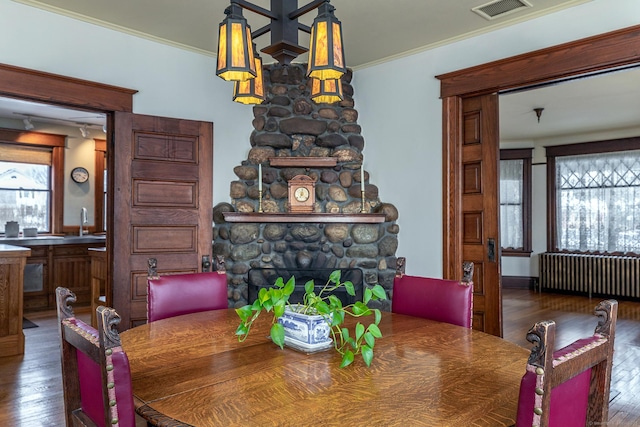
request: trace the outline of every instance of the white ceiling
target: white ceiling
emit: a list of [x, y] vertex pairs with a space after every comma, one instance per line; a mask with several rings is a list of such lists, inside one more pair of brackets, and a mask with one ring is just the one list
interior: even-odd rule
[[[471, 11], [473, 7], [486, 4], [491, 0], [332, 0], [336, 17], [342, 21], [347, 64], [353, 68], [364, 67], [410, 53], [439, 46], [590, 1], [586, 0], [527, 0], [532, 6], [490, 21]], [[637, 126], [640, 119], [640, 98], [636, 92], [640, 89], [638, 71], [628, 71], [500, 96], [501, 136], [503, 140], [528, 140], [569, 134], [611, 129]], [[14, 0], [115, 29], [212, 55], [216, 49], [218, 23], [224, 19], [224, 10], [229, 0], [192, 0], [186, 1], [162, 0]], [[85, 112], [56, 110], [0, 99], [0, 117], [21, 118], [26, 115], [59, 118], [71, 121], [99, 124], [105, 122], [103, 117]], [[266, 18], [247, 11], [243, 13], [254, 31], [266, 24]], [[300, 19], [309, 26], [316, 13], [312, 11]], [[259, 49], [267, 45], [269, 36], [265, 35], [256, 40]], [[533, 111], [537, 107], [545, 108], [539, 124]], [[252, 0], [254, 4], [269, 9], [270, 2], [265, 0]], [[308, 38], [301, 32], [299, 44], [308, 46]], [[268, 63], [267, 55], [262, 55]]]
[[[533, 7], [518, 9], [515, 13], [507, 14], [490, 21], [473, 12], [472, 8], [491, 2], [490, 0], [331, 0], [337, 18], [342, 22], [346, 61], [350, 67], [355, 68], [414, 50], [425, 49], [475, 35], [590, 1], [586, 0], [527, 0]], [[21, 3], [29, 4], [112, 28], [123, 29], [212, 54], [216, 52], [218, 25], [225, 17], [224, 12], [230, 0], [108, 0], [15, 0]], [[268, 19], [249, 11], [244, 11], [244, 15], [254, 31], [268, 23]], [[299, 19], [303, 23], [310, 26], [317, 13], [313, 10]], [[268, 33], [255, 40], [259, 50], [269, 43]], [[253, 4], [269, 9], [271, 0], [251, 0]], [[304, 38], [305, 33], [300, 32], [300, 44], [308, 47], [308, 37]], [[298, 4], [302, 6], [310, 1], [299, 0]], [[266, 57], [264, 63], [271, 62]]]
[[[500, 123], [500, 136], [502, 141], [508, 141], [549, 139], [578, 134], [585, 134], [640, 127], [640, 67], [571, 81], [525, 91], [499, 95]], [[544, 108], [539, 123], [533, 108]]]

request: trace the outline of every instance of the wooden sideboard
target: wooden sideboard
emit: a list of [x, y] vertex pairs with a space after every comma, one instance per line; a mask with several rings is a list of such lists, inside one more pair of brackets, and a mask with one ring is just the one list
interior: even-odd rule
[[22, 329], [23, 307], [23, 277], [26, 260], [30, 253], [29, 248], [3, 244], [0, 244], [0, 356], [20, 355], [24, 353], [24, 334]]

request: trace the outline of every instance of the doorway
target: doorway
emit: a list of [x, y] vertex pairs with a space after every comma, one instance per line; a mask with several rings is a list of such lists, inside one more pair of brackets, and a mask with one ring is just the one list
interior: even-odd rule
[[[632, 137], [640, 134], [640, 110], [639, 95], [640, 67], [636, 66], [613, 71], [607, 70], [587, 78], [578, 77], [558, 84], [553, 83], [509, 90], [499, 94], [500, 149], [516, 153], [520, 148], [533, 149], [534, 153], [531, 169], [532, 212], [530, 216], [530, 256], [513, 251], [502, 254], [501, 270], [503, 287], [527, 287], [532, 287], [538, 274], [538, 254], [548, 251], [547, 232], [546, 147], [558, 145]], [[501, 230], [505, 230], [506, 217], [500, 216]], [[539, 118], [536, 113], [535, 108], [541, 108]], [[523, 236], [528, 235], [525, 228]]]
[[[55, 194], [55, 202], [51, 201], [53, 210], [46, 204], [46, 200], [38, 200], [42, 205], [23, 207], [21, 211], [38, 212], [37, 223], [38, 233], [51, 234], [79, 235], [80, 222], [83, 222], [83, 234], [104, 234], [106, 213], [104, 209], [104, 178], [106, 143], [106, 117], [105, 113], [80, 110], [20, 99], [5, 97], [0, 97], [0, 127], [24, 133], [25, 137], [34, 138], [39, 133], [64, 135], [63, 165], [56, 162], [51, 164], [52, 170], [64, 183], [64, 191], [61, 182], [59, 187], [54, 187], [54, 193], [61, 192], [64, 196]], [[72, 170], [78, 170], [76, 176], [72, 176]], [[81, 221], [84, 213], [87, 221]], [[7, 218], [2, 218], [0, 224], [3, 224]], [[11, 163], [21, 160], [12, 158]], [[47, 142], [38, 140], [38, 144]]]
[[[163, 254], [163, 271], [198, 271], [205, 266], [204, 258], [211, 259], [212, 223], [211, 198], [212, 175], [213, 123], [138, 115], [132, 113], [133, 95], [138, 91], [0, 64], [0, 96], [34, 101], [87, 111], [101, 112], [107, 116], [108, 194], [107, 235], [106, 239], [107, 279], [106, 303], [118, 311], [121, 317], [120, 328], [125, 329], [146, 320], [146, 313], [130, 317], [133, 306], [140, 312], [146, 301], [146, 269], [121, 261], [130, 259], [132, 251], [146, 259], [159, 252]], [[169, 197], [176, 192], [159, 192], [153, 188], [170, 183], [147, 175], [144, 163], [163, 162], [165, 169], [174, 166], [174, 171], [180, 170], [180, 177], [174, 174], [172, 184], [179, 179], [189, 180], [189, 191], [182, 191], [174, 201], [182, 204], [179, 208], [153, 198], [164, 193]], [[156, 223], [139, 222], [139, 218], [155, 219], [139, 213], [136, 209], [155, 206], [173, 209], [171, 215], [165, 215]], [[173, 226], [181, 238], [161, 238], [165, 226]], [[176, 249], [181, 255], [172, 256], [174, 248], [160, 247], [167, 240], [183, 246]], [[115, 139], [123, 149], [117, 151], [113, 149]], [[189, 225], [180, 227], [178, 222], [190, 221]], [[137, 161], [141, 168], [128, 167]], [[175, 215], [175, 211], [189, 214]], [[115, 172], [116, 164], [118, 168], [117, 181]], [[113, 213], [118, 211], [118, 222]]]
[[[551, 82], [560, 82], [565, 79], [599, 72], [640, 63], [640, 25], [556, 46], [442, 75], [436, 76], [441, 82], [441, 97], [443, 101], [443, 229], [452, 231], [443, 234], [443, 274], [445, 278], [456, 278], [458, 267], [463, 261], [463, 239], [462, 179], [464, 172], [461, 154], [463, 142], [461, 130], [464, 122], [462, 107], [464, 100], [473, 96], [490, 95], [509, 89]], [[473, 278], [482, 281], [485, 289], [492, 290], [493, 298], [500, 298], [501, 280], [483, 281], [484, 277]], [[502, 331], [502, 320], [501, 313], [485, 320], [495, 330]], [[482, 126], [497, 127], [497, 123], [483, 122]], [[487, 183], [495, 188], [498, 182]]]
[[[115, 111], [132, 112], [133, 95], [138, 91], [91, 82], [7, 65], [0, 64], [0, 97], [5, 97], [24, 102], [44, 104], [46, 109], [50, 106], [74, 110], [106, 117], [107, 131], [105, 140], [109, 142], [112, 138], [114, 123], [112, 117]], [[104, 244], [107, 248], [107, 256], [113, 246], [111, 232], [106, 238]], [[56, 191], [53, 196], [60, 199], [58, 203], [62, 203], [62, 191]], [[108, 167], [114, 167], [110, 163]]]

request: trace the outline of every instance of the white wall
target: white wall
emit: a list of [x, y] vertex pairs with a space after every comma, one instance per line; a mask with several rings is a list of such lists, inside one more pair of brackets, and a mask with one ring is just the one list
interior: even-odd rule
[[398, 222], [400, 226], [398, 256], [407, 256], [407, 273], [437, 276], [442, 276], [442, 189], [441, 163], [442, 159], [442, 107], [439, 98], [439, 82], [434, 76], [483, 63], [638, 24], [640, 13], [640, 0], [594, 0], [594, 1], [530, 21], [404, 58], [356, 71], [353, 82], [357, 107], [365, 141], [365, 157], [372, 182], [379, 186], [381, 199], [395, 204], [400, 214]]
[[7, 64], [138, 90], [134, 98], [134, 113], [214, 122], [214, 203], [229, 201], [229, 183], [236, 178], [232, 168], [246, 158], [250, 147], [249, 140], [253, 116], [251, 107], [232, 102], [232, 85], [215, 76], [215, 58], [201, 55], [128, 35], [7, 0], [0, 0], [0, 62]]
[[[353, 82], [356, 105], [365, 140], [365, 166], [371, 175], [371, 182], [379, 187], [381, 200], [393, 203], [400, 212], [399, 256], [407, 256], [407, 273], [442, 277], [442, 180], [441, 173], [442, 115], [438, 81], [435, 75], [637, 24], [640, 13], [640, 0], [595, 0], [588, 3], [478, 37], [356, 71]], [[229, 201], [229, 183], [236, 178], [232, 169], [248, 156], [252, 108], [231, 102], [231, 86], [215, 76], [215, 59], [127, 35], [6, 0], [0, 0], [0, 62], [139, 90], [134, 97], [134, 113], [210, 121], [214, 123], [214, 203]]]

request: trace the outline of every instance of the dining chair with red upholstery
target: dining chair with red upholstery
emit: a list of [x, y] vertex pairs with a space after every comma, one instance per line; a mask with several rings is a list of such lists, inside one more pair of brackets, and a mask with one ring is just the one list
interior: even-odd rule
[[473, 263], [467, 261], [463, 265], [463, 277], [460, 281], [405, 275], [405, 258], [399, 257], [394, 281], [392, 299], [392, 312], [420, 317], [470, 328], [472, 327], [473, 307]]
[[147, 283], [147, 321], [151, 322], [171, 317], [197, 312], [228, 308], [227, 273], [222, 269], [212, 272], [177, 274], [168, 274], [160, 276], [157, 273], [157, 263], [155, 259], [150, 259]]
[[121, 319], [114, 309], [101, 306], [97, 308], [97, 329], [75, 317], [71, 304], [77, 300], [75, 294], [65, 287], [58, 287], [56, 291], [57, 309], [61, 347], [61, 358], [66, 427], [79, 426], [105, 426], [136, 427], [136, 417], [128, 358], [121, 345], [117, 327]]
[[616, 300], [604, 300], [595, 307], [595, 314], [600, 318], [592, 336], [580, 339], [561, 349], [554, 351], [556, 323], [549, 320], [536, 323], [528, 332], [527, 339], [533, 346], [520, 387], [516, 427], [529, 427], [533, 426], [550, 427], [605, 426], [608, 422], [608, 414], [610, 386], [618, 305]]

